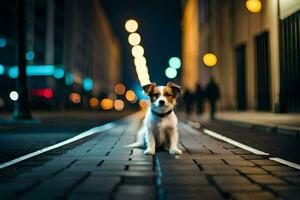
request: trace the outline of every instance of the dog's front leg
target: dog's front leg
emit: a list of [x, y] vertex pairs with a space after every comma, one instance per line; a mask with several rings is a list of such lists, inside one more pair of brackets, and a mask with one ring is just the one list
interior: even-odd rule
[[169, 153], [172, 154], [182, 154], [182, 151], [177, 147], [178, 143], [178, 137], [179, 135], [176, 129], [172, 129], [170, 132], [170, 146]]
[[155, 154], [155, 150], [156, 142], [153, 134], [148, 132], [147, 133], [145, 136], [146, 141], [147, 145], [147, 149], [144, 152], [144, 154], [149, 155], [153, 155]]

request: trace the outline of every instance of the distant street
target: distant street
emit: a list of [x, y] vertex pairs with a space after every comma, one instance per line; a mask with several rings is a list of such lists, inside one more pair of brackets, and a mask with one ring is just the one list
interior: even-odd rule
[[0, 148], [0, 163], [11, 160], [15, 158], [32, 152], [57, 143], [70, 138], [80, 133], [89, 129], [112, 121], [123, 117], [132, 113], [134, 111], [120, 112], [98, 112], [70, 111], [65, 113], [49, 112], [33, 113], [36, 119], [41, 121], [36, 124], [20, 124], [16, 125], [0, 123], [0, 139], [1, 143]]

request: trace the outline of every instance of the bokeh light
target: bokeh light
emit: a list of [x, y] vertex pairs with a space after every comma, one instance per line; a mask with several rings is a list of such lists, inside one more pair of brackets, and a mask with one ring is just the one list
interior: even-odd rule
[[130, 45], [135, 46], [140, 44], [141, 40], [141, 38], [139, 34], [137, 33], [131, 33], [128, 38], [128, 41]]
[[99, 103], [98, 99], [94, 97], [92, 98], [90, 98], [89, 103], [90, 107], [94, 108], [95, 109], [98, 107]]
[[171, 79], [176, 77], [177, 76], [177, 72], [176, 69], [172, 68], [173, 67], [168, 67], [167, 69], [166, 67], [165, 74], [166, 76]]
[[168, 60], [170, 61], [168, 62], [170, 67], [177, 69], [179, 69], [181, 66], [181, 62], [180, 58], [176, 57], [172, 57]]
[[142, 57], [138, 57], [134, 58], [134, 63], [136, 67], [145, 66], [146, 66], [146, 62], [147, 64], [146, 59], [143, 55]]
[[86, 77], [83, 82], [83, 87], [85, 91], [91, 91], [93, 88], [93, 81], [90, 77]]
[[34, 51], [30, 50], [32, 51], [28, 51], [26, 54], [26, 59], [27, 61], [31, 61], [34, 60], [35, 56], [35, 55]]
[[210, 67], [215, 66], [217, 63], [217, 59], [216, 55], [215, 55], [211, 53], [208, 53], [203, 56], [203, 60], [204, 64]]
[[246, 8], [249, 9], [247, 10], [253, 13], [257, 13], [260, 12], [260, 11], [262, 7], [261, 1], [259, 0], [247, 0], [245, 4], [246, 4]]
[[136, 96], [134, 92], [135, 91], [129, 90], [127, 91], [125, 96], [128, 101], [131, 102], [135, 102], [136, 100]]
[[0, 99], [0, 107], [4, 107], [5, 103], [3, 99], [1, 97]]
[[4, 38], [0, 38], [0, 48], [4, 48], [7, 44], [7, 40]]
[[5, 70], [4, 66], [0, 64], [0, 75], [3, 75], [5, 72]]
[[138, 24], [136, 20], [131, 19], [127, 21], [126, 21], [125, 25], [125, 29], [129, 32], [131, 33], [136, 31], [138, 28]]
[[53, 78], [60, 79], [64, 77], [64, 70], [61, 68], [57, 68], [57, 70], [56, 68], [53, 75], [55, 77]]
[[101, 106], [103, 110], [108, 110], [112, 109], [114, 105], [113, 100], [106, 98], [101, 101]]
[[125, 93], [126, 89], [125, 85], [121, 83], [119, 83], [115, 85], [114, 90], [117, 95], [123, 95]]
[[136, 46], [134, 46], [131, 51], [133, 56], [136, 58], [137, 57], [142, 57], [144, 54], [144, 48], [142, 46], [138, 45]]
[[122, 111], [124, 108], [124, 102], [122, 100], [118, 99], [114, 101], [114, 109], [118, 111]]
[[9, 95], [10, 99], [13, 101], [17, 101], [19, 97], [18, 93], [15, 91], [11, 91]]
[[81, 101], [81, 97], [79, 93], [71, 93], [69, 96], [70, 101], [76, 104], [80, 103]]
[[144, 99], [142, 99], [139, 101], [139, 105], [142, 110], [146, 109], [148, 106], [148, 101]]

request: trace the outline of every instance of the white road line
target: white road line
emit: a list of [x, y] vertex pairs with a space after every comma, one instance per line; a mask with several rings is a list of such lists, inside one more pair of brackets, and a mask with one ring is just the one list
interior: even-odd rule
[[286, 165], [294, 168], [300, 170], [300, 165], [286, 160], [280, 158], [274, 157], [272, 157], [268, 159], [278, 162], [282, 164], [285, 164]]
[[[71, 143], [84, 138], [92, 135], [98, 133], [108, 130], [112, 128], [118, 124], [115, 122], [111, 122], [106, 124], [92, 128], [71, 138], [56, 144], [36, 151], [31, 153], [17, 158], [7, 162], [0, 164], [0, 170], [9, 166], [13, 165], [17, 163], [28, 159], [41, 154]], [[141, 112], [137, 112], [122, 119], [116, 120], [119, 121], [129, 119], [131, 119], [137, 116], [139, 117], [141, 114]]]
[[251, 147], [241, 143], [233, 140], [229, 138], [212, 131], [207, 129], [204, 129], [204, 133], [206, 133], [206, 134], [218, 139], [226, 142], [243, 149], [258, 155], [269, 155], [269, 153], [264, 152]]
[[[240, 148], [248, 151], [258, 155], [270, 155], [270, 154], [256, 149], [248, 146], [239, 142], [233, 140], [222, 135], [207, 129], [204, 129], [204, 133], [218, 139], [231, 144]], [[280, 163], [291, 167], [296, 169], [300, 170], [300, 165], [296, 163], [291, 162], [280, 158], [274, 157], [270, 157], [269, 160], [272, 160]]]

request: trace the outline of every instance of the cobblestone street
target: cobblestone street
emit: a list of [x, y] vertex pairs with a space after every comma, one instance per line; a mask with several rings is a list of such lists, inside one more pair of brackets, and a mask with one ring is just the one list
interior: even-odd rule
[[16, 198], [27, 199], [55, 199], [59, 198], [76, 199], [201, 199], [300, 199], [300, 171], [273, 161], [269, 160], [267, 156], [260, 156], [215, 139], [197, 130], [182, 122], [179, 123], [180, 147], [184, 152], [182, 156], [172, 156], [164, 151], [158, 151], [155, 157], [143, 155], [143, 149], [133, 149], [122, 146], [135, 141], [135, 135], [141, 121], [133, 118], [117, 122], [117, 126], [107, 131], [89, 137], [38, 156], [1, 171], [0, 199], [12, 199]]

